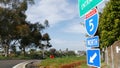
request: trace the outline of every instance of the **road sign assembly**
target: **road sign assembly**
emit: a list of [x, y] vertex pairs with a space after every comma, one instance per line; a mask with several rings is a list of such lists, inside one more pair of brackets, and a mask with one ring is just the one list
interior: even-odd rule
[[85, 24], [86, 30], [88, 34], [88, 35], [91, 37], [87, 38], [86, 42], [87, 46], [87, 52], [86, 50], [87, 56], [87, 64], [90, 66], [100, 67], [100, 49], [96, 49], [93, 47], [99, 47], [99, 36], [94, 36], [97, 30], [98, 26], [99, 19], [99, 15], [97, 9], [95, 8], [98, 4], [102, 2], [104, 0], [78, 0], [79, 11], [80, 17], [84, 16], [85, 14]]
[[100, 49], [89, 49], [91, 50], [87, 50], [86, 54], [87, 52], [87, 64], [90, 66], [100, 67], [101, 64], [99, 63], [101, 62], [100, 59]]
[[[94, 8], [94, 9], [87, 14], [86, 13], [85, 20], [85, 25], [87, 32], [90, 37], [88, 39], [87, 37], [86, 44], [88, 48], [87, 49], [87, 53], [86, 51], [87, 55], [87, 63], [89, 66], [100, 67], [100, 50], [98, 49], [93, 48], [95, 49], [91, 49], [91, 48], [95, 47], [99, 47], [99, 36], [94, 36], [96, 32], [98, 27], [99, 17], [98, 12], [96, 8]], [[90, 47], [90, 50], [89, 48]]]

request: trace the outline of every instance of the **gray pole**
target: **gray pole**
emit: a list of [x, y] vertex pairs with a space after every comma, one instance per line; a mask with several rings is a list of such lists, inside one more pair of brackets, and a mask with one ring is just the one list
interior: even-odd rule
[[107, 65], [109, 65], [108, 58], [108, 50], [106, 46], [106, 59]]
[[114, 68], [114, 61], [113, 50], [112, 45], [111, 47], [111, 52], [112, 64], [112, 68]]

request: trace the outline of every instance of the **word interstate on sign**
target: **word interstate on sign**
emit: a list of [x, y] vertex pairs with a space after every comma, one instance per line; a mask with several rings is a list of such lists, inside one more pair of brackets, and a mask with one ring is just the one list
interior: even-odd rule
[[95, 8], [87, 14], [85, 16], [86, 19], [95, 14], [96, 12], [97, 14], [97, 9]]
[[82, 7], [81, 5], [82, 10], [89, 4], [93, 1], [91, 0], [85, 0], [85, 1], [82, 5]]

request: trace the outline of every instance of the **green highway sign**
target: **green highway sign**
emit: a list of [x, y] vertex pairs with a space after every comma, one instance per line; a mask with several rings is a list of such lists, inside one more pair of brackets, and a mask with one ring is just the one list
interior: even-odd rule
[[78, 0], [79, 10], [80, 17], [81, 17], [87, 13], [87, 12], [96, 7], [96, 5], [97, 5], [103, 1], [104, 0]]

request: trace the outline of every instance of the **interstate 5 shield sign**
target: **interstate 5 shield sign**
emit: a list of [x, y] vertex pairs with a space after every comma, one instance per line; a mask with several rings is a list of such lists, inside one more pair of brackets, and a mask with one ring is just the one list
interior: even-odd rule
[[98, 13], [95, 14], [85, 20], [85, 24], [87, 32], [89, 36], [94, 36], [95, 32], [96, 33], [98, 26], [98, 21], [99, 23], [98, 19], [99, 21], [99, 17]]

